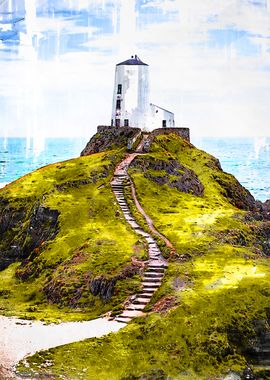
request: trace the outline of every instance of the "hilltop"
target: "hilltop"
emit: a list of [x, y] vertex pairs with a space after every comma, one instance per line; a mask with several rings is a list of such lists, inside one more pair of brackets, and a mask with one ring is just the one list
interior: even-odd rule
[[[129, 168], [129, 174], [135, 186], [138, 198], [145, 211], [152, 219], [158, 231], [169, 239], [175, 249], [171, 252], [160, 242], [160, 246], [168, 264], [162, 284], [146, 307], [148, 314], [131, 322], [125, 329], [114, 335], [61, 347], [34, 356], [28, 361], [35, 372], [59, 377], [64, 374], [69, 379], [95, 379], [98, 372], [100, 379], [206, 379], [224, 375], [230, 370], [241, 372], [249, 359], [259, 366], [268, 366], [269, 332], [269, 247], [270, 227], [268, 205], [256, 202], [252, 196], [233, 176], [222, 171], [218, 160], [174, 134], [155, 136], [146, 154], [135, 157]], [[136, 234], [124, 218], [115, 199], [110, 183], [115, 167], [125, 157], [127, 140], [135, 136], [125, 135], [110, 139], [101, 132], [92, 139], [82, 157], [42, 168], [12, 183], [0, 192], [1, 212], [1, 237], [0, 280], [2, 284], [0, 303], [1, 311], [8, 315], [14, 314], [29, 318], [70, 320], [94, 318], [110, 311], [116, 316], [127, 297], [140, 291], [143, 263], [147, 258], [147, 247], [144, 239]], [[148, 229], [142, 217], [133, 209], [137, 222]], [[126, 194], [131, 209], [133, 200]], [[61, 367], [64, 354], [66, 367]], [[262, 377], [266, 370], [259, 370]]]

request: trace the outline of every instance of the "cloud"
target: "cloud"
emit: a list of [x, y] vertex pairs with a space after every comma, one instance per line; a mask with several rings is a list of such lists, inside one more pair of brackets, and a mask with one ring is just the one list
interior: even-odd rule
[[189, 125], [193, 135], [219, 135], [224, 134], [249, 135], [253, 133], [268, 134], [270, 83], [269, 77], [270, 61], [270, 13], [264, 2], [259, 4], [246, 0], [158, 0], [144, 1], [126, 0], [108, 1], [72, 0], [68, 2], [61, 0], [54, 1], [54, 14], [45, 0], [39, 0], [37, 15], [29, 30], [19, 29], [20, 43], [0, 46], [0, 109], [2, 127], [23, 134], [27, 130], [42, 129], [46, 135], [70, 135], [94, 133], [97, 124], [109, 123], [110, 117], [115, 64], [136, 53], [150, 65], [152, 101], [175, 112], [178, 125]]

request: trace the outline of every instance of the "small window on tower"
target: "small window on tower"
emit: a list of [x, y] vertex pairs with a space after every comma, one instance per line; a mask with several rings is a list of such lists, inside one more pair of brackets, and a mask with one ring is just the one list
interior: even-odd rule
[[120, 119], [115, 119], [115, 123], [116, 127], [120, 127]]
[[118, 84], [117, 94], [122, 94], [122, 84]]
[[128, 119], [124, 119], [124, 126], [127, 127], [129, 126], [129, 120]]
[[116, 103], [116, 109], [121, 109], [121, 100], [117, 100]]

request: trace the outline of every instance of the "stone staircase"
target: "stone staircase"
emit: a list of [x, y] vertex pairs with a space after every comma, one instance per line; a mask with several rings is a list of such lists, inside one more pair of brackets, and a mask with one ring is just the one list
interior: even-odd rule
[[[118, 166], [115, 171], [113, 179], [111, 182], [113, 192], [126, 220], [137, 234], [143, 236], [148, 245], [148, 253], [149, 259], [146, 263], [146, 269], [143, 275], [141, 293], [132, 296], [122, 311], [115, 319], [117, 322], [127, 323], [136, 317], [143, 315], [143, 311], [145, 307], [150, 301], [154, 293], [160, 286], [166, 269], [168, 265], [166, 261], [162, 256], [161, 252], [155, 240], [150, 233], [146, 232], [136, 221], [130, 210], [125, 198], [124, 191], [125, 187], [127, 186], [131, 187], [131, 182], [127, 171], [129, 165], [138, 154], [139, 153], [134, 153], [128, 155]], [[139, 212], [141, 211], [137, 208]], [[135, 200], [134, 203], [136, 205]]]

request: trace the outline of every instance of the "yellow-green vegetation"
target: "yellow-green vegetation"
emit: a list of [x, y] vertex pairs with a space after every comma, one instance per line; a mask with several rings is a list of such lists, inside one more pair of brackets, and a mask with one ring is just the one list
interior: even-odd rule
[[[149, 154], [138, 157], [130, 170], [130, 174], [135, 184], [139, 200], [147, 213], [153, 220], [159, 231], [170, 239], [176, 249], [175, 255], [170, 258], [164, 281], [152, 300], [152, 313], [145, 317], [139, 318], [119, 332], [100, 339], [94, 339], [54, 349], [35, 355], [28, 359], [29, 369], [21, 363], [17, 370], [28, 373], [33, 370], [44, 375], [53, 375], [57, 378], [114, 380], [217, 379], [231, 370], [240, 371], [245, 367], [250, 347], [258, 346], [257, 331], [258, 321], [269, 321], [270, 300], [270, 265], [257, 234], [263, 223], [269, 227], [269, 222], [261, 222], [249, 216], [244, 209], [253, 208], [252, 199], [246, 190], [242, 188], [235, 178], [221, 171], [217, 162], [214, 158], [174, 135], [158, 137], [152, 145]], [[179, 189], [181, 182], [177, 173], [170, 174], [168, 170], [160, 170], [160, 160], [172, 164], [177, 162], [185, 167], [178, 173], [196, 174], [191, 182], [202, 184], [204, 193], [196, 196], [191, 186], [184, 187], [190, 190], [185, 192]], [[175, 300], [172, 307], [165, 309], [160, 306], [170, 297]], [[157, 177], [168, 176], [163, 185], [157, 183]], [[147, 164], [150, 160], [153, 164], [149, 173]], [[153, 167], [157, 162], [157, 174]], [[180, 181], [179, 187], [174, 181]]]
[[[49, 320], [61, 319], [65, 320], [93, 318], [113, 309], [119, 309], [126, 297], [136, 291], [140, 282], [140, 278], [131, 268], [131, 256], [135, 255], [140, 258], [145, 254], [143, 244], [124, 221], [120, 213], [110, 186], [110, 181], [115, 165], [122, 156], [121, 152], [110, 151], [67, 161], [42, 168], [24, 177], [8, 186], [0, 192], [1, 200], [6, 202], [5, 209], [14, 215], [19, 209], [25, 216], [19, 229], [15, 226], [12, 230], [13, 235], [11, 244], [16, 245], [20, 241], [25, 245], [35, 238], [39, 244], [24, 257], [14, 257], [14, 263], [0, 273], [0, 308], [2, 314]], [[42, 214], [38, 221], [35, 212], [42, 207], [42, 209], [58, 211], [57, 230], [52, 240], [43, 240], [31, 235], [31, 230], [42, 222]], [[1, 251], [5, 251], [10, 243], [9, 236], [5, 235], [1, 241]], [[43, 224], [37, 231], [42, 233]]]

